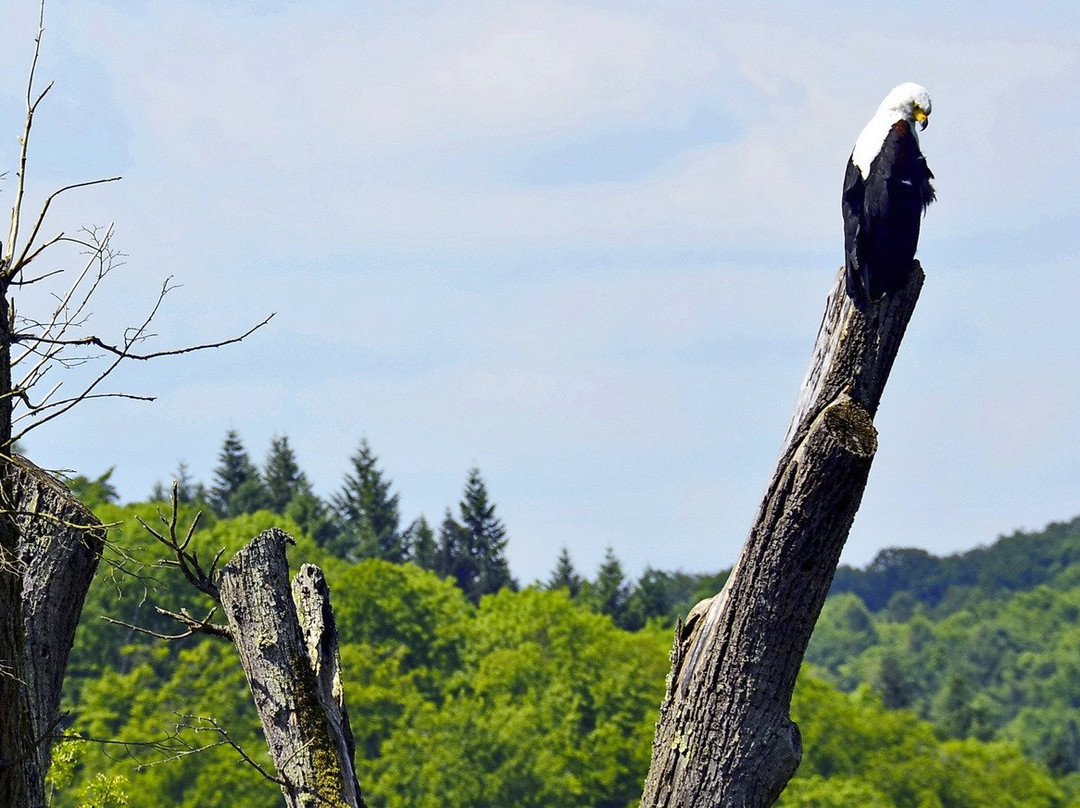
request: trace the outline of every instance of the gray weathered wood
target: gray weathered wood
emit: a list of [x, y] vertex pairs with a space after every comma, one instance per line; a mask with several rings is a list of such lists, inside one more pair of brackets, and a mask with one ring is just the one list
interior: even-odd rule
[[[10, 681], [16, 688], [13, 701], [0, 705], [7, 721], [18, 709], [25, 717], [18, 737], [0, 763], [0, 781], [4, 782], [4, 799], [13, 798], [14, 802], [0, 802], [34, 808], [45, 805], [44, 776], [49, 766], [52, 741], [58, 722], [63, 677], [78, 621], [103, 548], [105, 531], [99, 520], [64, 485], [26, 459], [17, 456], [2, 465], [12, 473], [7, 486], [14, 506], [10, 510], [17, 533], [18, 551], [16, 562], [0, 571], [0, 576], [18, 572], [21, 621], [21, 658]], [[9, 621], [6, 612], [0, 619]]]
[[788, 714], [795, 679], [864, 490], [878, 440], [872, 420], [924, 279], [917, 262], [907, 288], [861, 312], [847, 298], [842, 269], [828, 301], [804, 384], [774, 472], [745, 545], [722, 593], [696, 607], [676, 636], [668, 688], [654, 742], [652, 759], [641, 808], [761, 808], [775, 801], [798, 766], [802, 750], [798, 729]]
[[321, 568], [311, 564], [303, 564], [292, 581], [292, 592], [304, 638], [308, 658], [314, 672], [319, 702], [329, 723], [339, 765], [342, 771], [346, 800], [350, 805], [361, 804], [360, 789], [355, 772], [355, 746], [346, 706], [337, 630], [331, 605], [329, 589]]
[[[348, 726], [343, 700], [336, 706], [334, 680], [341, 679], [326, 587], [318, 588], [321, 577], [308, 571], [297, 585], [300, 608], [308, 619], [314, 618], [306, 638], [289, 581], [286, 547], [293, 539], [276, 527], [259, 534], [233, 556], [221, 572], [219, 583], [220, 598], [262, 723], [268, 747], [281, 781], [287, 806], [350, 806], [356, 808], [364, 805], [347, 750], [351, 750], [352, 740], [339, 737]], [[318, 655], [313, 663], [307, 639]], [[324, 698], [335, 704], [328, 714]]]

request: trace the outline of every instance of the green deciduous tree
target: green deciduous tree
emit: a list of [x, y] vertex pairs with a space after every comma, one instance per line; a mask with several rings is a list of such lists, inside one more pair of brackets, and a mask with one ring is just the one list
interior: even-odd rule
[[526, 590], [517, 594], [506, 589], [484, 600], [467, 626], [461, 672], [450, 684], [443, 700], [413, 708], [401, 730], [388, 737], [369, 793], [388, 808], [443, 808], [448, 805], [481, 808], [546, 808], [557, 806], [620, 808], [636, 803], [648, 759], [652, 728], [662, 689], [666, 632], [629, 634], [573, 604], [566, 592]]
[[[213, 727], [218, 726], [268, 771], [273, 770], [261, 741], [258, 722], [243, 673], [230, 646], [217, 640], [205, 639], [179, 651], [158, 644], [131, 647], [126, 672], [104, 671], [83, 689], [79, 709], [70, 734], [111, 742], [106, 744], [77, 741], [75, 783], [53, 798], [55, 808], [72, 808], [86, 804], [80, 797], [92, 796], [99, 776], [121, 784], [123, 802], [113, 803], [134, 808], [156, 808], [162, 805], [196, 808], [212, 805], [239, 805], [270, 808], [281, 804], [280, 789], [242, 761], [236, 751], [228, 744], [214, 745], [223, 738]], [[190, 754], [191, 749], [206, 747], [200, 754]]]
[[[777, 804], [780, 808], [847, 805], [936, 806], [943, 808], [970, 808], [974, 806], [1010, 806], [1014, 808], [1056, 808], [1065, 804], [1063, 792], [1040, 767], [1025, 759], [1016, 745], [1002, 742], [984, 743], [975, 740], [939, 741], [932, 726], [908, 711], [888, 711], [871, 691], [865, 688], [852, 695], [841, 694], [811, 676], [801, 676], [792, 701], [792, 715], [802, 729], [804, 756], [799, 771]], [[837, 802], [837, 795], [847, 792], [869, 801]]]

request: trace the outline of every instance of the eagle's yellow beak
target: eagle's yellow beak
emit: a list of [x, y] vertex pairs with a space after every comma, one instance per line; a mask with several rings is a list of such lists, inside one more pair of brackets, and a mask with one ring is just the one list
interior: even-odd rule
[[926, 128], [928, 124], [928, 113], [920, 107], [916, 106], [914, 109], [913, 116], [915, 120], [919, 125], [920, 132]]

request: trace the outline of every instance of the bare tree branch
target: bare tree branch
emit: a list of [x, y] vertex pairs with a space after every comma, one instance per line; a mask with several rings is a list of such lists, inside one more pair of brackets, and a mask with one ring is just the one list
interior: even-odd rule
[[72, 346], [83, 346], [92, 345], [123, 359], [147, 360], [170, 356], [176, 356], [203, 350], [217, 348], [240, 342], [270, 322], [277, 313], [272, 313], [263, 320], [239, 336], [212, 343], [207, 343], [176, 349], [170, 349], [141, 354], [132, 352], [127, 348], [106, 343], [96, 336], [67, 340], [40, 338], [33, 335], [15, 334], [15, 342], [21, 342], [28, 338], [44, 344]]
[[[115, 392], [87, 395], [83, 394], [79, 396], [47, 403], [43, 402], [36, 405], [31, 405], [28, 399], [23, 398], [36, 413], [52, 408], [88, 400], [110, 398], [118, 398], [138, 401], [151, 402], [157, 401], [157, 397], [153, 396]], [[26, 418], [34, 413], [24, 413], [14, 419], [13, 424]], [[20, 392], [20, 397], [24, 396]]]
[[[175, 724], [173, 730], [161, 738], [147, 741], [133, 741], [97, 738], [77, 733], [65, 733], [55, 736], [58, 740], [70, 742], [74, 741], [122, 747], [127, 757], [134, 761], [138, 771], [178, 760], [191, 755], [221, 746], [229, 746], [237, 753], [241, 760], [258, 772], [263, 778], [279, 786], [285, 786], [284, 782], [271, 774], [248, 754], [241, 745], [231, 738], [225, 728], [213, 717], [177, 714], [178, 718], [186, 720]], [[218, 736], [219, 740], [201, 745], [192, 744], [183, 737], [184, 730], [199, 734], [208, 732]], [[146, 749], [166, 755], [159, 760], [145, 762], [134, 754], [138, 749]]]
[[[131, 350], [133, 346], [147, 337], [146, 331], [159, 309], [164, 296], [174, 287], [169, 287], [167, 279], [152, 310], [140, 325], [129, 329], [121, 345], [108, 344], [96, 336], [74, 339], [57, 339], [26, 333], [14, 335], [13, 340], [20, 343], [32, 341], [39, 344], [64, 347], [73, 346], [92, 346], [100, 348], [113, 356], [112, 360], [79, 394], [52, 404], [53, 412], [37, 418], [13, 436], [13, 440], [20, 440], [33, 430], [65, 413], [82, 402], [91, 398], [92, 391], [111, 375], [124, 360], [134, 359], [142, 361], [169, 356], [174, 356], [226, 346], [240, 342], [269, 323], [275, 315], [271, 314], [239, 336], [216, 342], [147, 353], [138, 353]], [[32, 409], [16, 417], [17, 421], [40, 414], [40, 409]], [[44, 373], [39, 364], [33, 369], [40, 374], [25, 387], [31, 387]], [[47, 353], [42, 360], [58, 361], [56, 353]]]
[[169, 640], [177, 640], [186, 638], [198, 633], [230, 640], [234, 639], [231, 630], [226, 626], [217, 625], [211, 622], [213, 616], [217, 611], [218, 606], [213, 606], [206, 617], [200, 620], [193, 617], [185, 608], [178, 613], [159, 607], [155, 607], [157, 613], [188, 627], [185, 632], [173, 635], [162, 633], [103, 615], [100, 618], [111, 624], [122, 626], [137, 632], [160, 639]]
[[178, 568], [195, 588], [217, 601], [221, 600], [217, 584], [212, 579], [224, 549], [219, 550], [215, 556], [208, 573], [202, 566], [195, 552], [189, 553], [187, 549], [201, 519], [202, 511], [197, 512], [183, 538], [178, 537], [177, 526], [179, 506], [178, 497], [178, 482], [174, 480], [171, 492], [171, 508], [168, 518], [159, 509], [158, 516], [167, 529], [166, 533], [160, 532], [149, 525], [140, 517], [136, 517], [138, 522], [154, 537], [172, 551], [174, 558], [161, 560], [160, 565]]
[[[55, 191], [47, 197], [31, 231], [30, 236], [18, 258], [12, 261], [8, 269], [9, 276], [14, 277], [26, 267], [33, 258], [40, 254], [45, 247], [62, 237], [62, 233], [58, 236], [42, 245], [31, 253], [32, 247], [43, 224], [53, 200], [68, 191], [81, 188], [120, 181], [122, 176], [115, 176], [70, 184]], [[25, 142], [23, 146], [25, 152]]]
[[35, 43], [26, 87], [26, 113], [23, 133], [20, 139], [18, 179], [16, 184], [7, 245], [0, 259], [0, 277], [10, 278], [12, 261], [16, 249], [23, 197], [25, 190], [28, 147], [35, 112], [38, 105], [53, 85], [49, 84], [36, 100], [32, 100], [37, 65], [40, 55], [41, 42], [44, 31], [44, 21], [45, 1], [41, 0], [39, 11], [38, 29], [34, 42]]

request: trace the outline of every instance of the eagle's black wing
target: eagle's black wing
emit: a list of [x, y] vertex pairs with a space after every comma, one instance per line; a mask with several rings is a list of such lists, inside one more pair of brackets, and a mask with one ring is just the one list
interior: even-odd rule
[[863, 214], [865, 185], [860, 172], [851, 159], [848, 160], [842, 196], [842, 211], [844, 223], [846, 281], [847, 293], [854, 300], [864, 302], [869, 299], [868, 279], [860, 262], [859, 242], [863, 224]]
[[869, 301], [897, 291], [908, 282], [918, 241], [922, 214], [935, 195], [930, 180], [932, 176], [920, 151], [916, 137], [906, 120], [899, 120], [889, 131], [877, 156], [871, 164], [863, 189], [862, 212], [855, 241], [855, 246], [863, 287]]

